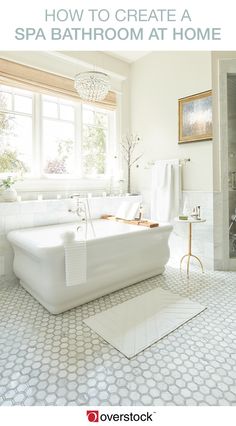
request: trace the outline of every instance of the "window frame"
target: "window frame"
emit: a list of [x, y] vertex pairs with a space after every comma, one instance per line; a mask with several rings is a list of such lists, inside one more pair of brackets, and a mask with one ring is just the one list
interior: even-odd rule
[[[106, 150], [106, 170], [105, 174], [92, 176], [82, 174], [82, 167], [79, 167], [80, 173], [73, 175], [56, 175], [45, 174], [43, 170], [43, 98], [44, 94], [35, 92], [31, 90], [27, 90], [32, 96], [32, 173], [25, 175], [23, 181], [17, 182], [16, 188], [20, 190], [57, 190], [63, 190], [70, 185], [70, 189], [76, 188], [91, 189], [103, 189], [114, 175], [114, 170], [117, 169], [117, 153], [117, 122], [119, 114], [118, 109], [114, 110], [110, 110], [93, 104], [93, 108], [104, 113], [108, 114], [108, 134]], [[83, 126], [82, 119], [82, 109], [85, 104], [79, 101], [77, 103], [74, 98], [65, 97], [65, 99], [71, 102], [75, 109], [75, 158], [77, 158], [82, 166], [82, 130]], [[53, 93], [47, 93], [47, 95], [63, 100], [63, 97]], [[2, 84], [13, 89], [13, 93], [15, 87], [8, 84]], [[0, 174], [0, 178], [5, 174]], [[10, 113], [13, 111], [5, 111]]]

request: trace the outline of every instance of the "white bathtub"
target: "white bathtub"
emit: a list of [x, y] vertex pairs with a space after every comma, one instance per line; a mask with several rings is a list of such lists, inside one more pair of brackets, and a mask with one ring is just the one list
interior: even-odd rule
[[77, 223], [44, 226], [12, 231], [7, 236], [14, 249], [14, 271], [24, 288], [33, 296], [51, 313], [57, 314], [147, 278], [163, 273], [165, 265], [169, 258], [168, 238], [172, 229], [171, 225], [165, 225], [151, 229], [139, 226], [125, 224], [99, 219], [93, 221], [96, 237], [94, 238], [90, 229], [88, 233], [87, 252], [87, 280], [86, 284], [71, 287], [67, 287], [65, 283], [64, 249], [61, 237], [65, 231], [76, 231]]

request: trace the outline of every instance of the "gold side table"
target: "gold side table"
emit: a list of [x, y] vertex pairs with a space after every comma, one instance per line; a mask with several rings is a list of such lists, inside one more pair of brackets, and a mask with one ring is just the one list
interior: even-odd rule
[[206, 220], [204, 219], [198, 219], [200, 220], [193, 219], [183, 220], [176, 218], [175, 221], [179, 223], [184, 223], [189, 225], [188, 247], [188, 253], [183, 256], [180, 261], [180, 271], [181, 269], [183, 260], [186, 258], [187, 258], [187, 276], [189, 279], [190, 261], [191, 257], [195, 258], [199, 263], [203, 272], [204, 272], [203, 267], [203, 265], [201, 261], [197, 256], [192, 253], [192, 224], [199, 223], [197, 224], [206, 222]]

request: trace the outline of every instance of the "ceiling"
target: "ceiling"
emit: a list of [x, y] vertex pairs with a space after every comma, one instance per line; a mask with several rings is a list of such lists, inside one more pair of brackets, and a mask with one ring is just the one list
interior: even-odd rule
[[112, 56], [121, 60], [128, 63], [132, 63], [145, 56], [150, 53], [152, 52], [148, 51], [108, 51], [107, 52], [103, 52], [111, 56]]

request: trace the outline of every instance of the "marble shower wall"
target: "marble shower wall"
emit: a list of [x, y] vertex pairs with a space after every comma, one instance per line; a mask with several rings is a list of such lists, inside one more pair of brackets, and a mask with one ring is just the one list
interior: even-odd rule
[[[236, 270], [236, 259], [230, 257], [229, 248], [230, 244], [229, 239], [229, 225], [231, 215], [235, 212], [236, 204], [236, 191], [232, 189], [232, 172], [236, 171], [236, 129], [235, 125], [236, 109], [236, 58], [234, 53], [232, 58], [232, 52], [219, 52], [213, 54], [214, 64], [213, 101], [213, 119], [215, 139], [213, 155], [214, 155], [214, 186], [215, 190], [214, 195], [214, 269], [219, 270]], [[235, 226], [231, 229], [234, 234], [235, 230]]]

